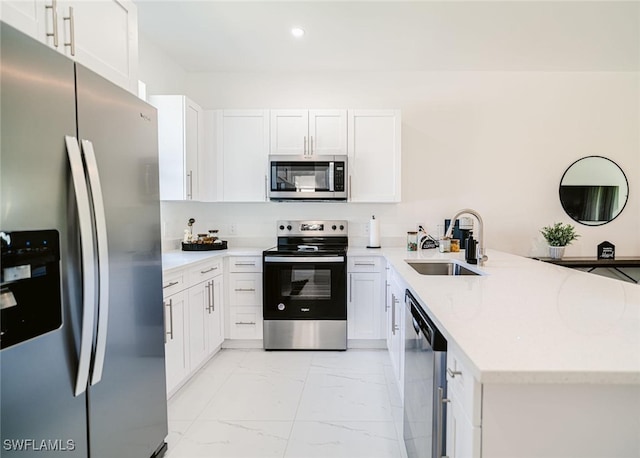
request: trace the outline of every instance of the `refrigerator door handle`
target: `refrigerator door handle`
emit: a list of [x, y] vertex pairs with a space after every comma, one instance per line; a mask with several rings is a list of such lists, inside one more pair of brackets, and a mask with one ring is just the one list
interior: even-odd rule
[[94, 316], [95, 310], [94, 306], [96, 282], [95, 273], [95, 260], [91, 209], [81, 153], [77, 139], [71, 136], [65, 136], [65, 140], [78, 212], [81, 248], [82, 282], [82, 304], [83, 312], [78, 367], [74, 395], [78, 396], [86, 391], [89, 375], [92, 349]]
[[109, 306], [109, 258], [105, 210], [100, 179], [95, 153], [92, 142], [88, 140], [81, 140], [82, 148], [91, 194], [96, 234], [98, 262], [98, 305], [97, 330], [95, 352], [90, 385], [96, 385], [101, 379], [103, 371], [105, 357], [107, 337]]

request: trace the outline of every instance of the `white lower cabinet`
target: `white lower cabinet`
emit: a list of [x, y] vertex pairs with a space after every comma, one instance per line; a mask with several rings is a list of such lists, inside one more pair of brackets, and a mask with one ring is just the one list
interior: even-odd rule
[[163, 280], [165, 319], [165, 360], [168, 396], [172, 394], [221, 347], [224, 334], [224, 318], [223, 269], [222, 258], [217, 258], [165, 275]]
[[404, 289], [401, 284], [395, 271], [391, 266], [387, 266], [387, 272], [385, 288], [385, 329], [387, 345], [395, 378], [398, 384], [399, 391], [403, 396], [404, 388], [404, 299]]
[[228, 285], [227, 289], [228, 295], [228, 316], [226, 338], [233, 340], [248, 340], [255, 341], [263, 338], [263, 311], [262, 304], [263, 300], [262, 277], [262, 258], [258, 256], [230, 256], [228, 260]]
[[347, 314], [348, 338], [353, 346], [353, 340], [384, 340], [385, 336], [382, 322], [383, 314], [383, 290], [382, 257], [369, 256], [365, 257], [348, 257]]
[[164, 298], [165, 326], [165, 357], [166, 375], [167, 393], [171, 393], [187, 377], [189, 370], [188, 350], [186, 347], [186, 329], [185, 324], [187, 296], [185, 291], [181, 291]]

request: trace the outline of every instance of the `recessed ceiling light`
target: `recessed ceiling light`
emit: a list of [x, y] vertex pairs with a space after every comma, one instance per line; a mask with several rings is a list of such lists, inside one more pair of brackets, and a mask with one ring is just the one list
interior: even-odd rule
[[302, 28], [298, 27], [295, 27], [291, 29], [291, 32], [294, 37], [298, 38], [302, 37], [305, 33], [305, 32]]

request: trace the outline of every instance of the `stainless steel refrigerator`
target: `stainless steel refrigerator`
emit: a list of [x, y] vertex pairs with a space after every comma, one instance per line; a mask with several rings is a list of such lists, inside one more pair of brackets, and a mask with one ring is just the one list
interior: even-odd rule
[[0, 365], [1, 457], [53, 456], [102, 458], [159, 456], [164, 453], [167, 430], [161, 264], [156, 109], [50, 48], [0, 22], [0, 136], [0, 239], [2, 243], [0, 309]]

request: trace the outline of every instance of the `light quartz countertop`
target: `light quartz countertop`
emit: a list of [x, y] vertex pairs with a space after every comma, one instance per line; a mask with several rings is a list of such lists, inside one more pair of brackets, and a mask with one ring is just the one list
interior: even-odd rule
[[[474, 371], [474, 376], [482, 383], [561, 383], [640, 384], [640, 286], [493, 250], [486, 252], [489, 258], [484, 266], [467, 266], [486, 274], [482, 276], [434, 276], [420, 275], [407, 264], [405, 260], [438, 261], [453, 259], [464, 264], [464, 253], [440, 253], [434, 249], [410, 253], [401, 247], [380, 250], [448, 340], [462, 352]], [[369, 255], [372, 250], [349, 250], [353, 254]]]
[[[464, 261], [464, 253], [441, 253], [433, 249], [408, 253], [404, 247], [373, 249], [349, 247], [348, 256], [384, 256], [402, 279], [402, 284], [413, 293], [450, 344], [460, 352], [474, 373], [475, 378], [482, 383], [555, 383], [640, 384], [640, 286], [494, 250], [488, 250], [489, 259], [484, 266], [468, 266]], [[219, 256], [262, 255], [263, 248], [235, 248], [221, 251], [197, 252], [177, 251], [162, 254], [164, 272]], [[420, 275], [407, 264], [406, 260], [430, 262], [453, 260], [484, 274], [480, 276], [438, 276]]]
[[201, 262], [217, 257], [234, 256], [261, 256], [263, 251], [270, 247], [260, 248], [248, 248], [241, 247], [222, 250], [200, 251], [183, 251], [179, 250], [166, 252], [162, 252], [162, 260], [163, 272], [166, 274], [178, 269], [188, 266], [189, 264]]

